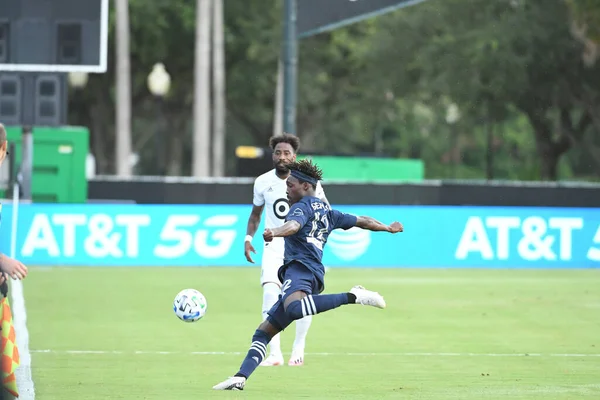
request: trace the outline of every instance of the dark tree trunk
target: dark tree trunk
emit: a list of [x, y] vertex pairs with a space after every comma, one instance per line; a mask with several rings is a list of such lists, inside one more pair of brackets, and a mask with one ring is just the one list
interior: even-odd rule
[[554, 135], [551, 126], [547, 120], [541, 119], [533, 120], [530, 115], [530, 120], [535, 132], [536, 143], [540, 160], [540, 171], [541, 179], [546, 180], [558, 180], [558, 165], [561, 156], [571, 148], [574, 142], [580, 140], [591, 122], [590, 116], [586, 113], [581, 116], [578, 124], [574, 126], [571, 120], [568, 110], [561, 110], [560, 122], [560, 126], [556, 135]]
[[542, 180], [555, 181], [558, 179], [558, 165], [560, 158], [562, 154], [557, 154], [552, 149], [546, 149], [545, 146], [541, 146], [542, 148], [538, 145], [538, 153], [540, 157], [540, 177]]

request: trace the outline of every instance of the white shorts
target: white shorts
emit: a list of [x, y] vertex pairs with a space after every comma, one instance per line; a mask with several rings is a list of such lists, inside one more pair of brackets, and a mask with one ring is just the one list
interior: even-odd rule
[[268, 282], [272, 282], [281, 285], [278, 275], [279, 268], [283, 265], [284, 245], [283, 239], [276, 238], [270, 243], [265, 243], [263, 250], [261, 270], [261, 286]]

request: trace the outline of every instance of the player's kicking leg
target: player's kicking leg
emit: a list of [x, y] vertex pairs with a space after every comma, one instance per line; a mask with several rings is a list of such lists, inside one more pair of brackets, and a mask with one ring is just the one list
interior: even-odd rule
[[[304, 363], [304, 352], [307, 333], [312, 321], [312, 315], [308, 315], [296, 321], [296, 335], [291, 356], [288, 363], [289, 366], [302, 366]], [[355, 296], [355, 303], [359, 304], [368, 305], [384, 309], [386, 305], [384, 298], [376, 292], [369, 291], [360, 286], [356, 286], [349, 291], [349, 293]]]
[[318, 284], [313, 274], [302, 265], [293, 264], [286, 269], [284, 287], [288, 287], [287, 293], [283, 293], [283, 297], [277, 302], [269, 312], [268, 320], [262, 322], [254, 334], [250, 348], [237, 374], [214, 386], [214, 390], [244, 390], [246, 381], [266, 356], [266, 348], [271, 338], [283, 330], [293, 322], [309, 315], [314, 315], [328, 311], [346, 304], [359, 304], [382, 308], [386, 307], [385, 299], [378, 293], [367, 290], [361, 286], [356, 286], [346, 293], [318, 295], [310, 294], [316, 291]]
[[283, 306], [280, 300], [274, 307], [275, 311], [271, 311], [269, 319], [263, 321], [253, 335], [250, 348], [238, 372], [233, 376], [214, 386], [214, 390], [243, 390], [247, 380], [263, 360], [266, 354], [266, 347], [272, 337], [284, 329], [294, 320], [298, 320], [306, 313], [310, 312], [315, 314], [325, 312], [346, 304], [361, 304], [385, 309], [386, 305], [382, 296], [375, 292], [369, 291], [359, 286], [355, 286], [347, 293], [320, 295], [307, 295], [303, 291], [298, 291], [291, 294]]

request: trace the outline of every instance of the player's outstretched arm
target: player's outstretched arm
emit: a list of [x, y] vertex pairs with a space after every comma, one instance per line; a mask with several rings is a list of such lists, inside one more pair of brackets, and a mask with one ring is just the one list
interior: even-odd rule
[[300, 223], [294, 220], [290, 220], [283, 225], [279, 227], [271, 229], [265, 229], [264, 234], [263, 232], [263, 237], [265, 241], [269, 242], [275, 237], [283, 237], [290, 236], [298, 232], [301, 227]]
[[381, 231], [385, 232], [394, 233], [403, 232], [403, 228], [402, 224], [398, 222], [394, 222], [389, 225], [384, 224], [377, 220], [371, 217], [367, 216], [358, 216], [357, 221], [355, 226], [368, 230], [373, 231]]

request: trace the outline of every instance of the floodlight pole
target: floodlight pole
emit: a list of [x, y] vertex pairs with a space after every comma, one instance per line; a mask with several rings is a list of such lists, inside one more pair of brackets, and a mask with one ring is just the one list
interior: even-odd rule
[[283, 98], [284, 118], [283, 125], [284, 131], [288, 133], [297, 134], [296, 129], [296, 112], [298, 56], [297, 45], [298, 41], [297, 34], [297, 0], [285, 0], [284, 9], [283, 72]]

